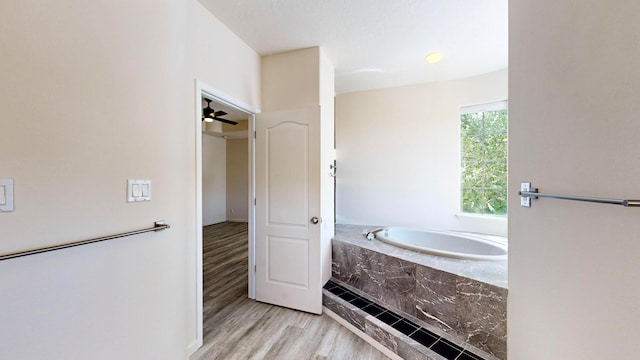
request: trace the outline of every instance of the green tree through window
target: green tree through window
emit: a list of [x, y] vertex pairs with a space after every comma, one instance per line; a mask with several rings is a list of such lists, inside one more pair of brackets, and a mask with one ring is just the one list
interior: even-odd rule
[[507, 143], [508, 135], [507, 128], [508, 124], [507, 117], [506, 101], [474, 107], [463, 108], [461, 112], [461, 185], [462, 211], [468, 213], [496, 215], [507, 215]]

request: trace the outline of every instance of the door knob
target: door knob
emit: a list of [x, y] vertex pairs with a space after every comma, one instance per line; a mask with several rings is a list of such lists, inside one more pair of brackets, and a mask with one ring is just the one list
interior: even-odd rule
[[313, 224], [318, 224], [319, 220], [318, 217], [315, 216], [311, 218], [310, 221]]

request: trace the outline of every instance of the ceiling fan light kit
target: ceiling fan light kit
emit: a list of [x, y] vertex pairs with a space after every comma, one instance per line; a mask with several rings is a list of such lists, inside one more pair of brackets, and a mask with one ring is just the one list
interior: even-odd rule
[[231, 120], [220, 118], [220, 116], [224, 116], [228, 114], [224, 111], [215, 111], [211, 106], [211, 100], [207, 98], [203, 98], [207, 102], [207, 106], [202, 110], [202, 120], [205, 122], [213, 122], [214, 120], [225, 123], [237, 126], [238, 122]]

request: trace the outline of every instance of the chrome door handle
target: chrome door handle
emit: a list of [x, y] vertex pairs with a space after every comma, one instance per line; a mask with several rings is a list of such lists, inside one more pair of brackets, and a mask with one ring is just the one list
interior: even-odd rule
[[315, 216], [311, 218], [310, 221], [313, 224], [318, 224], [319, 222], [319, 221], [318, 217]]

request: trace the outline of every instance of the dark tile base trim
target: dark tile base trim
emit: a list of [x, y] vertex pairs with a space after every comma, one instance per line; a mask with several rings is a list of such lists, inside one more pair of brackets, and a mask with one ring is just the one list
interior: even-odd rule
[[406, 359], [455, 360], [493, 360], [477, 354], [482, 351], [474, 351], [471, 346], [462, 347], [448, 340], [428, 329], [392, 311], [387, 309], [339, 284], [330, 280], [324, 287], [323, 295], [323, 302], [326, 307], [398, 355]]

